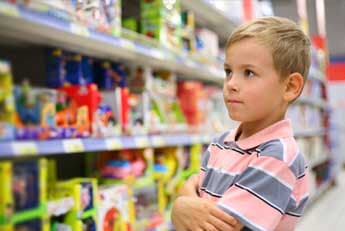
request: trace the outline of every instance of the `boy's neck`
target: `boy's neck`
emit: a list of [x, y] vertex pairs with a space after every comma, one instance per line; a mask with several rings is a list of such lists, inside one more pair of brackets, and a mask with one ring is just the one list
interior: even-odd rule
[[236, 141], [241, 140], [247, 138], [264, 129], [282, 120], [284, 120], [285, 116], [284, 114], [273, 118], [266, 118], [262, 120], [258, 121], [248, 122], [242, 122], [236, 135], [235, 139]]

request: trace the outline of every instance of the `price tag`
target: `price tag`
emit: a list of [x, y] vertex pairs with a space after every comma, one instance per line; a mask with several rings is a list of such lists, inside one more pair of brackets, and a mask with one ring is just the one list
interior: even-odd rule
[[38, 154], [38, 148], [35, 142], [16, 142], [18, 143], [13, 143], [12, 146], [13, 149], [15, 154], [18, 155], [29, 155]]
[[19, 11], [16, 6], [11, 4], [5, 3], [0, 3], [0, 14], [1, 14], [14, 17], [20, 17], [20, 15]]
[[135, 50], [135, 45], [134, 43], [130, 41], [125, 39], [121, 39], [120, 42], [120, 46], [127, 49], [131, 50]]
[[149, 145], [149, 141], [147, 137], [136, 137], [134, 138], [135, 146], [135, 147], [139, 147], [143, 148], [144, 147], [148, 147]]
[[119, 150], [123, 148], [123, 145], [120, 139], [118, 138], [108, 138], [110, 139], [106, 139], [106, 144], [107, 150]]
[[157, 147], [161, 147], [166, 145], [166, 142], [164, 138], [160, 136], [157, 136], [153, 137], [152, 141], [154, 146]]
[[200, 142], [200, 137], [196, 135], [193, 135], [191, 138], [192, 144], [195, 144]]
[[82, 142], [82, 140], [78, 139], [72, 139], [70, 140], [63, 140], [63, 144], [65, 152], [68, 153], [73, 153], [84, 152], [84, 146]]
[[70, 25], [70, 29], [72, 33], [79, 35], [79, 36], [90, 37], [90, 33], [88, 29], [84, 26], [78, 24], [72, 23]]

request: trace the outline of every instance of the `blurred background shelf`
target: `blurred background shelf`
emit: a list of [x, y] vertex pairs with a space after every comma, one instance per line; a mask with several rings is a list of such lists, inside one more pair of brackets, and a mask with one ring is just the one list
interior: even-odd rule
[[57, 154], [62, 154], [86, 152], [107, 151], [113, 150], [145, 148], [153, 147], [151, 148], [164, 147], [189, 145], [201, 143], [209, 143], [218, 134], [205, 134], [201, 135], [195, 134], [171, 134], [167, 135], [137, 136], [128, 136], [105, 138], [99, 139], [95, 138], [73, 139], [46, 140], [38, 141], [18, 141], [0, 142], [0, 158], [6, 158], [20, 156], [42, 155]]
[[22, 7], [2, 2], [0, 2], [0, 27], [3, 29], [0, 31], [1, 39], [11, 43], [16, 42], [28, 42], [36, 44], [60, 47], [67, 50], [99, 58], [109, 59], [114, 61], [121, 60], [134, 61], [139, 64], [162, 68], [173, 71], [192, 79], [198, 79], [221, 83], [223, 80], [223, 72], [217, 68], [195, 61], [187, 55], [172, 51], [166, 48], [148, 46], [120, 37], [116, 37], [90, 29], [82, 25], [76, 23], [68, 22], [50, 15], [35, 11]]
[[[213, 5], [203, 0], [182, 0], [181, 3], [183, 8], [191, 10], [195, 13], [197, 23], [206, 27], [210, 28], [217, 33], [222, 41], [226, 41], [228, 37], [236, 25], [225, 13], [218, 9]], [[224, 26], [218, 26], [222, 24]]]

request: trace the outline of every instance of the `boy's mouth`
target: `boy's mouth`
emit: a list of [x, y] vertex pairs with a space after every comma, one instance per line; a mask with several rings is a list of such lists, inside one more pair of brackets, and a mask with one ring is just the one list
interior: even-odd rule
[[228, 103], [234, 104], [235, 103], [244, 103], [242, 101], [234, 99], [228, 99], [227, 102]]

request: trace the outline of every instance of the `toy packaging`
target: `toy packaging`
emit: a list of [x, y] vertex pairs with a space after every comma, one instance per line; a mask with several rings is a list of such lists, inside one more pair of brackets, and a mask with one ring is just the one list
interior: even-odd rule
[[99, 192], [99, 204], [97, 213], [98, 215], [98, 230], [105, 231], [126, 231], [130, 230], [132, 222], [130, 216], [131, 203], [133, 203], [129, 187], [126, 185], [119, 184], [119, 185], [108, 186], [104, 186], [100, 187]]
[[148, 92], [149, 92], [150, 103], [149, 106], [149, 129], [150, 133], [161, 133], [163, 132], [168, 133], [186, 131], [187, 127], [186, 128], [185, 118], [180, 107], [180, 103], [177, 98], [176, 91], [176, 76], [168, 71], [162, 71], [158, 70], [153, 73], [154, 77], [151, 79]]
[[150, 0], [141, 0], [141, 27], [142, 33], [150, 37], [154, 38], [158, 40], [165, 46], [173, 49], [177, 49], [181, 48], [181, 25], [180, 6], [179, 1]]
[[47, 81], [47, 86], [52, 88], [56, 88], [61, 87], [64, 85], [66, 73], [66, 62], [65, 58], [61, 49], [47, 49], [46, 52], [46, 61]]
[[45, 89], [37, 88], [31, 88], [30, 84], [28, 80], [23, 80], [22, 85], [15, 88], [15, 98], [17, 111], [16, 130], [16, 139], [47, 139], [58, 138], [58, 133], [56, 129], [56, 121], [55, 123], [57, 94], [56, 90]]
[[65, 131], [71, 130], [64, 138], [77, 137], [86, 137], [90, 136], [91, 132], [91, 122], [94, 118], [94, 112], [98, 110], [99, 104], [102, 99], [102, 97], [95, 84], [89, 84], [87, 85], [83, 85], [67, 86], [59, 89], [59, 93], [61, 104], [60, 110], [57, 113], [57, 122], [59, 127], [63, 127]]
[[[42, 221], [46, 218], [45, 212], [45, 208], [47, 201], [47, 190], [46, 186], [47, 176], [47, 163], [46, 159], [39, 159], [41, 160], [19, 161], [14, 162], [4, 161], [0, 163], [0, 229], [3, 227], [8, 227], [8, 230], [16, 230], [16, 228], [21, 227], [32, 228], [28, 230], [36, 230], [37, 227], [44, 227], [37, 230], [40, 230], [47, 231], [47, 223]], [[34, 220], [41, 220], [39, 222]]]
[[49, 194], [50, 198], [54, 199], [66, 197], [72, 197], [75, 203], [71, 210], [69, 211], [59, 219], [57, 219], [53, 222], [59, 227], [64, 226], [69, 227], [74, 231], [94, 231], [97, 229], [96, 216], [98, 201], [97, 197], [98, 193], [97, 182], [95, 179], [87, 178], [77, 178], [64, 181], [60, 181], [53, 183], [49, 190]]
[[13, 87], [12, 82], [11, 67], [9, 63], [4, 61], [0, 61], [0, 140], [9, 140], [14, 139], [15, 133], [15, 109], [16, 111], [15, 104], [13, 94]]
[[193, 12], [189, 11], [185, 11], [181, 12], [182, 27], [181, 31], [182, 43], [182, 48], [185, 52], [194, 53], [195, 53], [196, 49], [195, 32], [195, 21]]
[[215, 58], [218, 56], [219, 52], [219, 39], [217, 34], [212, 31], [202, 28], [204, 29], [200, 29], [196, 30], [197, 52], [201, 54], [206, 57], [211, 57]]

